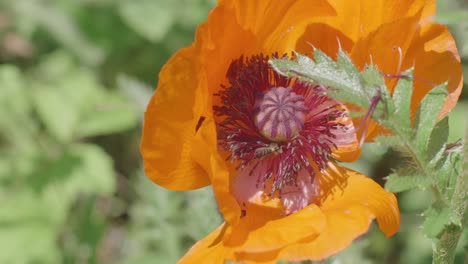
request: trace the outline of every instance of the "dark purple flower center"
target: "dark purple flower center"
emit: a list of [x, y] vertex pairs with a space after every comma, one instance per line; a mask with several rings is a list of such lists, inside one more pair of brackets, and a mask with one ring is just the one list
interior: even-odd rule
[[308, 84], [282, 76], [271, 69], [268, 64], [269, 56], [258, 55], [246, 59], [242, 57], [232, 62], [227, 74], [228, 86], [222, 86], [220, 91], [217, 95], [221, 100], [221, 104], [213, 108], [217, 118], [218, 144], [229, 153], [228, 159], [238, 164], [237, 170], [250, 170], [249, 175], [257, 177], [257, 188], [264, 188], [268, 184], [271, 188], [271, 194], [281, 190], [285, 187], [295, 185], [300, 171], [306, 171], [313, 181], [316, 171], [325, 170], [333, 148], [337, 147], [335, 143], [335, 131], [347, 129], [339, 120], [347, 115], [340, 104], [325, 95], [326, 87]]

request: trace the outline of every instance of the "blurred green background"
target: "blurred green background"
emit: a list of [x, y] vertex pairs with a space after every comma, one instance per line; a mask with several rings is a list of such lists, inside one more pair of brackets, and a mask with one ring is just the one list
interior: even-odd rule
[[[150, 182], [143, 174], [139, 146], [143, 112], [156, 84], [159, 69], [177, 49], [192, 42], [196, 25], [206, 19], [209, 9], [216, 5], [214, 0], [0, 0], [0, 263], [175, 263], [195, 241], [203, 237], [221, 222], [210, 188], [181, 193], [167, 191]], [[431, 263], [431, 243], [421, 232], [421, 213], [431, 202], [430, 194], [419, 190], [399, 194], [402, 217], [402, 228], [394, 238], [386, 239], [374, 225], [368, 234], [326, 263]], [[464, 65], [464, 72], [468, 74], [468, 3], [454, 1], [438, 1], [438, 21], [449, 25], [457, 40]], [[381, 146], [368, 144], [360, 161], [350, 165], [382, 182], [392, 166], [399, 162], [398, 154]], [[459, 104], [451, 114], [451, 137], [454, 141], [462, 137], [467, 118], [468, 94], [466, 88]], [[468, 237], [466, 231], [457, 258], [457, 263], [463, 263]]]

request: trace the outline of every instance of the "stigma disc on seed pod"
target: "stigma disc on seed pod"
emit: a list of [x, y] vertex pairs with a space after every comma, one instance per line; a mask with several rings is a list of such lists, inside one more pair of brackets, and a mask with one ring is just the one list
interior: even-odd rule
[[293, 92], [290, 87], [273, 87], [263, 95], [263, 97], [258, 104], [259, 111], [255, 118], [256, 124], [261, 134], [270, 140], [278, 142], [285, 141], [296, 135], [303, 128], [305, 119], [305, 113], [308, 109], [304, 105], [304, 97]]

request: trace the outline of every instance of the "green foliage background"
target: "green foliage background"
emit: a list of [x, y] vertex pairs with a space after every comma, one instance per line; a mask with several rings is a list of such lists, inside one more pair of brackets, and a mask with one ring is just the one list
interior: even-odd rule
[[[216, 0], [0, 0], [0, 263], [175, 263], [195, 241], [203, 237], [221, 222], [210, 188], [184, 193], [170, 192], [151, 183], [143, 174], [139, 149], [142, 115], [155, 86], [160, 68], [177, 49], [191, 43], [197, 23], [203, 22]], [[401, 229], [395, 237], [387, 240], [374, 225], [370, 232], [343, 252], [329, 260], [330, 263], [431, 263], [431, 241], [421, 233], [422, 213], [432, 202], [427, 192], [411, 191], [398, 194], [403, 219]], [[465, 76], [468, 71], [468, 3], [439, 0], [437, 20], [449, 25], [457, 40], [464, 66]], [[349, 165], [383, 183], [382, 177], [389, 174], [389, 169], [402, 160], [397, 153], [377, 144], [367, 144], [361, 160]], [[457, 107], [450, 115], [450, 139], [454, 141], [462, 137], [467, 123], [468, 93], [466, 88]], [[462, 264], [468, 241], [468, 233], [464, 234], [456, 261]]]

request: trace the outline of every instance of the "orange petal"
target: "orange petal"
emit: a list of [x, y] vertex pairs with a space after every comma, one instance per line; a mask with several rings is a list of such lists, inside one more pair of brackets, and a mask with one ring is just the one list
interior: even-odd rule
[[415, 69], [414, 75], [415, 77], [413, 94], [411, 107], [413, 114], [416, 112], [417, 107], [424, 96], [435, 86], [448, 81], [448, 95], [445, 103], [439, 115], [439, 119], [443, 117], [452, 110], [456, 103], [461, 92], [463, 84], [463, 78], [460, 60], [454, 39], [448, 30], [446, 26], [433, 23], [428, 23], [421, 29], [420, 34], [416, 37], [408, 51], [405, 60], [409, 63], [414, 63]]
[[207, 21], [198, 28], [196, 36], [196, 43], [201, 44], [205, 73], [208, 77], [208, 87], [214, 94], [224, 82], [226, 73], [229, 66], [234, 59], [238, 59], [241, 55], [250, 56], [260, 53], [267, 55], [277, 52], [280, 54], [292, 52], [298, 39], [305, 29], [308, 22], [315, 17], [333, 15], [334, 11], [327, 1], [289, 0], [280, 1], [260, 0], [256, 1], [244, 0], [223, 0], [211, 11]]
[[251, 264], [274, 264], [278, 263], [278, 257], [280, 250], [272, 250], [274, 251], [258, 252], [260, 253], [254, 252], [256, 253], [250, 252], [235, 252], [234, 254], [235, 258], [234, 260], [242, 263]]
[[305, 240], [299, 243], [287, 247], [281, 250], [278, 257], [280, 259], [291, 261], [312, 260], [321, 260], [337, 253], [351, 244], [354, 239], [367, 232], [373, 218], [367, 209], [360, 206], [356, 206], [348, 205], [345, 210], [338, 210], [325, 212], [327, 221], [325, 230], [317, 237], [310, 240]]
[[[193, 246], [179, 262], [179, 264], [186, 263], [224, 263], [225, 260], [231, 260], [240, 261], [248, 263], [275, 263], [278, 249], [302, 239], [316, 237], [325, 225], [325, 216], [315, 204], [310, 206], [289, 216], [277, 219], [280, 215], [263, 210], [249, 211], [248, 215], [242, 218], [238, 226], [232, 227], [225, 223]], [[266, 221], [259, 219], [273, 217]]]
[[[391, 22], [381, 26], [374, 32], [365, 37], [360, 39], [353, 48], [350, 56], [353, 62], [361, 69], [370, 63], [377, 65], [379, 70], [386, 74], [391, 74], [396, 75], [407, 68], [401, 68], [407, 65], [400, 65], [400, 63], [405, 62], [400, 60], [405, 58], [406, 53], [412, 42], [413, 38], [417, 33], [419, 29], [419, 16], [414, 16]], [[392, 79], [391, 82], [387, 82], [388, 87], [392, 92], [396, 82]], [[400, 58], [400, 50], [402, 56]]]
[[203, 85], [203, 79], [199, 77], [200, 67], [198, 60], [198, 51], [194, 46], [181, 50], [173, 56], [161, 71], [158, 87], [148, 106], [144, 116], [143, 133], [141, 147], [146, 175], [156, 183], [164, 187], [175, 190], [188, 190], [205, 186], [210, 183], [207, 173], [210, 151], [216, 149], [213, 145], [216, 137], [212, 117], [206, 120], [198, 127], [200, 118], [207, 115], [203, 113], [203, 105], [206, 104], [207, 90]]
[[228, 228], [227, 224], [224, 223], [207, 236], [201, 240], [191, 247], [189, 251], [178, 261], [178, 264], [184, 264], [201, 263], [214, 264], [225, 263], [225, 260], [233, 259], [232, 254], [232, 250], [229, 248], [223, 246], [222, 240], [225, 232]]
[[354, 44], [352, 40], [342, 32], [340, 30], [336, 29], [329, 25], [321, 23], [315, 23], [308, 25], [305, 32], [302, 36], [297, 42], [296, 47], [296, 51], [302, 54], [306, 54], [313, 57], [312, 50], [312, 46], [320, 50], [325, 53], [332, 58], [336, 59], [338, 52], [339, 47], [346, 51], [350, 51]]
[[[229, 6], [223, 1], [216, 6], [210, 13], [207, 21], [198, 27], [195, 38], [195, 43], [200, 46], [200, 55], [203, 65], [202, 73], [207, 79], [206, 87], [210, 92], [210, 96], [218, 91], [221, 85], [225, 83], [225, 77], [230, 64], [233, 60], [239, 58], [243, 53], [247, 56], [254, 54], [259, 49], [255, 35], [240, 25], [233, 7]], [[237, 43], [242, 40], [242, 45], [232, 45], [232, 43]], [[215, 100], [219, 100], [219, 98], [212, 98]]]
[[322, 0], [317, 1], [301, 0], [285, 0], [281, 1], [261, 0], [254, 1], [248, 0], [239, 0], [237, 1], [227, 0], [225, 1], [220, 1], [220, 5], [224, 4], [232, 6], [236, 13], [237, 20], [242, 27], [255, 35], [257, 40], [259, 50], [256, 52], [262, 52], [268, 54], [279, 52], [277, 53], [291, 52], [299, 36], [303, 34], [306, 25], [315, 17], [321, 17], [335, 15], [335, 12], [328, 1]]
[[320, 209], [315, 205], [311, 205], [303, 209], [288, 216], [280, 215], [280, 211], [275, 212], [268, 208], [254, 207], [249, 208], [245, 217], [241, 218], [237, 226], [233, 226], [233, 233], [225, 243], [230, 246], [236, 247], [236, 252], [262, 252], [274, 250], [296, 242], [305, 238], [317, 236], [325, 226], [325, 218]]
[[[405, 70], [415, 66], [413, 93], [411, 108], [413, 117], [422, 98], [434, 87], [447, 81], [449, 94], [443, 108], [439, 114], [439, 118], [445, 116], [455, 105], [461, 92], [463, 81], [460, 61], [454, 40], [445, 26], [431, 23], [420, 24], [418, 15], [400, 20], [384, 25], [366, 37], [358, 41], [352, 51], [351, 55], [353, 62], [361, 67], [372, 62], [385, 74], [398, 75]], [[373, 136], [389, 132], [371, 121], [368, 130], [368, 140], [372, 140]], [[388, 88], [392, 92], [398, 80], [397, 78], [387, 78], [386, 83]]]
[[204, 259], [215, 259], [221, 262], [227, 259], [249, 263], [273, 263], [279, 259], [291, 261], [299, 261], [308, 259], [319, 260], [335, 254], [346, 247], [355, 239], [367, 231], [373, 219], [377, 219], [380, 228], [388, 236], [394, 234], [399, 226], [399, 211], [395, 196], [382, 188], [372, 180], [358, 173], [336, 165], [330, 164], [330, 170], [323, 173], [327, 175], [317, 175], [317, 177], [336, 177], [339, 173], [341, 178], [345, 179], [345, 185], [334, 186], [334, 192], [321, 200], [320, 208], [313, 204], [289, 216], [283, 217], [280, 210], [275, 211], [271, 208], [253, 207], [249, 208], [247, 215], [241, 218], [235, 226], [220, 228], [207, 237], [196, 244], [183, 259], [190, 263], [198, 263], [197, 261]]
[[[278, 258], [291, 261], [299, 261], [308, 259], [315, 260], [323, 259], [335, 254], [345, 248], [355, 239], [367, 231], [373, 219], [376, 218], [382, 231], [388, 236], [394, 234], [397, 230], [399, 226], [399, 211], [395, 196], [385, 190], [372, 180], [354, 171], [346, 170], [348, 176], [346, 186], [342, 189], [336, 189], [334, 194], [327, 197], [321, 206], [321, 209], [326, 216], [327, 221], [326, 226], [322, 231], [318, 237], [304, 240], [299, 243], [288, 246], [280, 251]], [[340, 171], [343, 172], [341, 167]]]
[[[386, 74], [397, 75], [408, 67], [412, 67], [406, 65], [403, 60], [410, 46], [414, 36], [416, 35], [419, 29], [419, 15], [408, 17], [390, 22], [381, 26], [375, 31], [357, 41], [350, 54], [351, 59], [358, 68], [363, 69], [366, 65], [375, 64], [381, 72]], [[365, 137], [367, 141], [372, 141], [371, 135], [378, 135], [383, 132], [381, 126], [372, 120], [363, 125], [363, 128], [358, 131], [358, 137], [362, 138], [362, 133], [366, 133]], [[386, 79], [387, 88], [392, 92], [397, 82], [397, 79]], [[355, 118], [355, 124], [362, 122], [362, 118]]]
[[[318, 23], [326, 24], [344, 34], [351, 42], [355, 42], [362, 37], [367, 35], [375, 30], [384, 24], [406, 17], [413, 16], [422, 10], [421, 19], [427, 18], [435, 13], [435, 1], [431, 0], [395, 1], [378, 0], [372, 1], [364, 0], [358, 1], [336, 0], [329, 2], [337, 12], [336, 16], [317, 19], [313, 22]], [[310, 38], [318, 38], [317, 35], [311, 35]], [[327, 36], [320, 36], [320, 38]]]
[[235, 174], [235, 168], [232, 166], [227, 167], [228, 165], [225, 160], [219, 155], [213, 155], [211, 158], [211, 170], [213, 191], [215, 195], [217, 202], [219, 211], [221, 212], [226, 222], [232, 225], [236, 225], [239, 220], [241, 213], [241, 209], [233, 194], [231, 192], [232, 187], [231, 186], [232, 179]]
[[376, 137], [381, 136], [389, 135], [393, 135], [393, 131], [387, 128], [380, 125], [376, 122], [372, 120], [370, 120], [369, 124], [369, 128], [367, 131], [366, 140], [364, 141], [368, 142], [372, 142]]
[[400, 216], [396, 197], [391, 193], [386, 191], [378, 184], [371, 179], [357, 172], [338, 166], [335, 167], [331, 166], [329, 171], [326, 172], [332, 175], [336, 173], [346, 174], [347, 178], [346, 185], [340, 190], [338, 189], [322, 201], [321, 208], [326, 214], [330, 211], [344, 211], [350, 206], [364, 206], [371, 216], [376, 218], [380, 228], [387, 236], [391, 236], [398, 230], [400, 222]]

